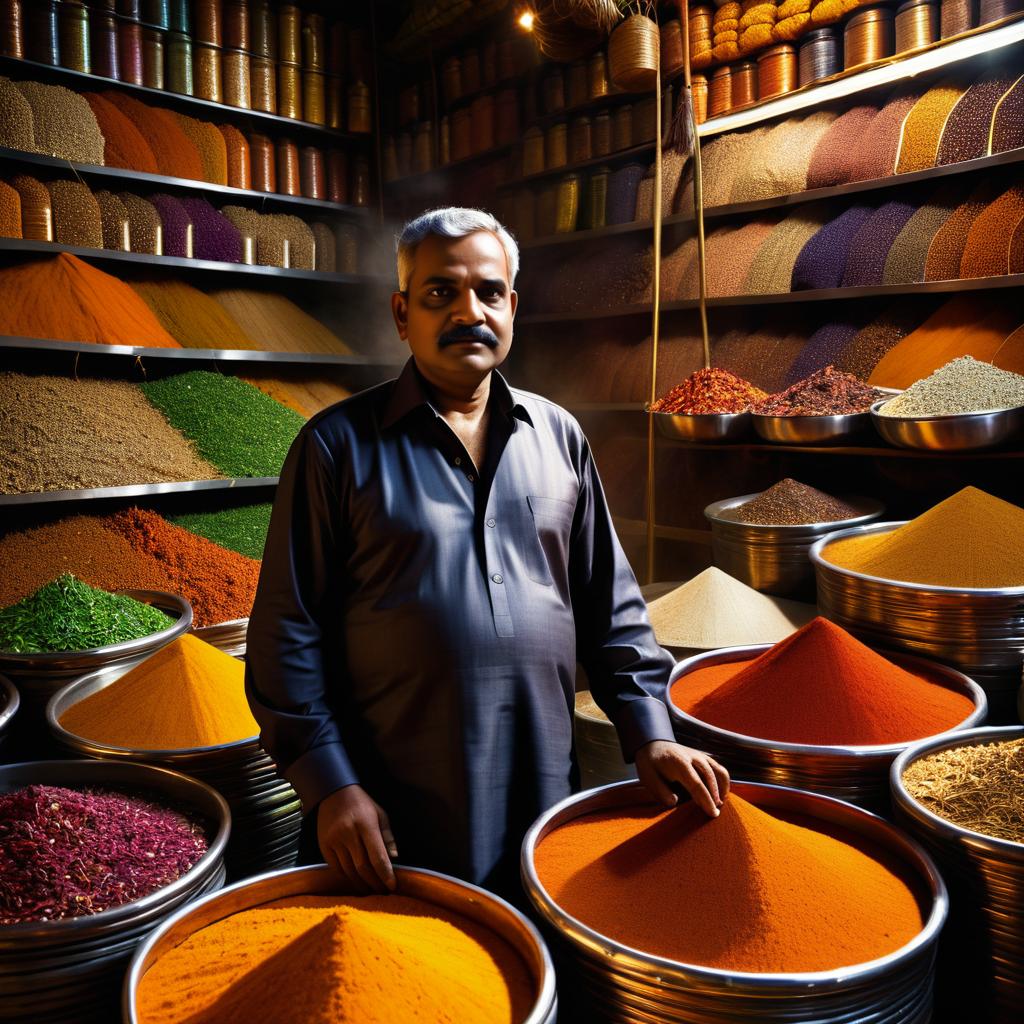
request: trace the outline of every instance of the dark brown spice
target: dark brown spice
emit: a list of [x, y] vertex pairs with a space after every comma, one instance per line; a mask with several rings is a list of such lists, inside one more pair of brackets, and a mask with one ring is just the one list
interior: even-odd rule
[[729, 510], [724, 517], [738, 522], [760, 525], [798, 525], [841, 521], [861, 516], [860, 510], [826, 493], [792, 479], [785, 478], [750, 500]]
[[779, 416], [802, 416], [845, 415], [866, 412], [873, 403], [884, 397], [883, 393], [863, 383], [850, 374], [839, 371], [830, 365], [791, 386], [784, 391], [770, 396], [752, 407], [751, 411], [758, 415]]

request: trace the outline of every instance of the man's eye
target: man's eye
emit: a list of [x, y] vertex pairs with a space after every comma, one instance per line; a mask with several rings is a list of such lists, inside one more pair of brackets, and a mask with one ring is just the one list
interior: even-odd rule
[[495, 288], [488, 288], [481, 291], [481, 296], [486, 299], [499, 299], [503, 297], [503, 293], [501, 289]]
[[427, 294], [431, 297], [440, 298], [446, 297], [450, 291], [444, 287], [436, 287], [429, 290]]

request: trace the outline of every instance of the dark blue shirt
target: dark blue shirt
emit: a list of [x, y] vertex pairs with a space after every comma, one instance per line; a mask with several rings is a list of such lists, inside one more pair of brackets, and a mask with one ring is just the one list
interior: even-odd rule
[[514, 876], [521, 836], [539, 813], [570, 793], [574, 683], [577, 659], [585, 667], [594, 697], [616, 726], [627, 760], [648, 740], [673, 738], [666, 708], [655, 695], [666, 683], [673, 661], [656, 643], [639, 589], [616, 536], [589, 446], [576, 420], [546, 399], [509, 387], [500, 373], [492, 373], [488, 458], [478, 474], [463, 445], [433, 405], [412, 359], [397, 380], [374, 387], [318, 414], [301, 431], [282, 470], [248, 634], [247, 689], [266, 746], [309, 809], [338, 788], [358, 781], [389, 813], [402, 862], [451, 872], [474, 882], [496, 884]]

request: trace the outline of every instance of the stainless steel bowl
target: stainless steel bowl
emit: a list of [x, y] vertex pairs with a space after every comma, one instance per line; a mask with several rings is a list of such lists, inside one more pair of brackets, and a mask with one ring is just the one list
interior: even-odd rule
[[[395, 865], [399, 894], [430, 903], [466, 917], [508, 944], [519, 956], [535, 983], [536, 999], [522, 1024], [554, 1024], [557, 1012], [554, 968], [549, 953], [538, 931], [523, 914], [495, 895], [470, 884], [436, 872]], [[197, 931], [234, 914], [277, 900], [300, 895], [345, 895], [345, 889], [336, 873], [322, 865], [274, 872], [233, 885], [186, 908], [165, 922], [137, 949], [124, 984], [122, 1010], [124, 1024], [138, 1024], [137, 995], [140, 983], [147, 970], [165, 954]]]
[[651, 412], [660, 433], [668, 439], [687, 442], [723, 442], [740, 440], [749, 433], [751, 414], [745, 411], [740, 413], [730, 414], [679, 414]]
[[[788, 786], [842, 799], [880, 813], [889, 812], [889, 769], [894, 759], [915, 741], [875, 746], [843, 745], [826, 746], [792, 743], [739, 734], [696, 718], [672, 703], [671, 686], [688, 674], [714, 665], [754, 659], [772, 649], [772, 644], [729, 648], [692, 657], [675, 666], [664, 694], [678, 742], [706, 751], [726, 766], [732, 776], [749, 781]], [[982, 688], [957, 670], [907, 655], [878, 652], [896, 664], [911, 671], [926, 671], [951, 689], [970, 697], [975, 711], [942, 736], [951, 735], [984, 723], [987, 712], [987, 698]]]
[[906, 524], [902, 521], [879, 523], [838, 531], [816, 542], [809, 551], [816, 575], [819, 607], [823, 615], [847, 629], [870, 646], [899, 650], [948, 664], [965, 673], [986, 690], [992, 723], [1014, 721], [1016, 692], [1024, 658], [1024, 586], [996, 589], [943, 587], [874, 577], [841, 568], [825, 558], [828, 545], [843, 538], [883, 534]]
[[226, 653], [239, 658], [244, 657], [246, 650], [247, 633], [249, 618], [245, 617], [203, 627], [196, 627], [192, 631], [197, 637]]
[[751, 422], [755, 432], [762, 439], [771, 443], [791, 445], [823, 445], [843, 443], [870, 430], [871, 417], [868, 411], [862, 413], [827, 416], [774, 416], [751, 413]]
[[564, 971], [560, 966], [560, 983], [576, 986], [590, 1013], [587, 1020], [625, 1022], [669, 1022], [673, 1024], [738, 1024], [770, 1020], [774, 1024], [871, 1022], [875, 1024], [926, 1024], [931, 1018], [935, 947], [948, 911], [945, 886], [928, 855], [903, 833], [879, 817], [832, 798], [780, 787], [744, 782], [734, 783], [733, 792], [766, 810], [815, 818], [860, 836], [894, 856], [916, 878], [927, 897], [922, 911], [925, 927], [909, 944], [885, 957], [832, 972], [781, 974], [756, 974], [726, 971], [673, 961], [627, 947], [595, 931], [560, 907], [542, 885], [535, 869], [536, 847], [549, 833], [579, 817], [599, 811], [651, 803], [648, 791], [637, 782], [623, 782], [572, 796], [549, 810], [530, 828], [522, 848], [521, 867], [524, 886], [537, 912], [564, 950]]
[[1024, 435], [1024, 407], [964, 414], [918, 417], [884, 416], [880, 410], [890, 399], [885, 399], [872, 405], [870, 415], [876, 430], [886, 441], [896, 446], [913, 449], [948, 451], [976, 450], [992, 447]]
[[117, 995], [129, 959], [139, 941], [166, 917], [194, 899], [224, 884], [223, 854], [230, 834], [230, 811], [222, 797], [205, 784], [174, 771], [138, 764], [91, 761], [53, 761], [24, 763], [0, 767], [0, 793], [27, 785], [97, 786], [150, 793], [178, 808], [192, 810], [209, 823], [211, 834], [207, 853], [183, 877], [139, 900], [91, 916], [51, 922], [32, 922], [0, 928], [0, 1012], [6, 1021], [43, 1020], [51, 1024], [107, 1024], [116, 1015]]
[[943, 1004], [960, 1020], [981, 1019], [1007, 1024], [1021, 1020], [1024, 1012], [1024, 888], [1024, 844], [1010, 842], [965, 829], [933, 813], [913, 797], [903, 782], [904, 771], [916, 760], [953, 748], [1024, 738], [1024, 727], [981, 728], [954, 735], [926, 740], [907, 749], [892, 765], [890, 777], [896, 820], [933, 855], [949, 886], [951, 918], [940, 948], [939, 994]]
[[855, 518], [838, 522], [792, 525], [764, 525], [741, 523], [729, 517], [729, 511], [759, 496], [758, 492], [715, 501], [705, 508], [704, 515], [711, 525], [713, 558], [716, 566], [760, 592], [780, 597], [801, 598], [813, 602], [815, 595], [814, 568], [809, 558], [810, 547], [821, 537], [843, 527], [863, 525], [878, 519], [884, 512], [884, 505], [874, 499], [851, 497], [842, 499], [862, 512]]
[[11, 681], [4, 676], [0, 674], [0, 747], [6, 738], [6, 734], [18, 710], [20, 703], [20, 696], [18, 691]]

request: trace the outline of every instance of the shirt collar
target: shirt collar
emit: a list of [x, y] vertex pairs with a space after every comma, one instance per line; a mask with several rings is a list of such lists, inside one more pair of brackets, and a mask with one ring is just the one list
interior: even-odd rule
[[[382, 419], [382, 427], [387, 429], [415, 410], [427, 406], [435, 416], [441, 416], [431, 398], [425, 381], [416, 366], [414, 358], [410, 357], [399, 376], [395, 381]], [[534, 426], [530, 413], [523, 404], [517, 401], [508, 383], [499, 371], [493, 370], [491, 374], [491, 398], [496, 403], [495, 407], [510, 418], [514, 417]]]

